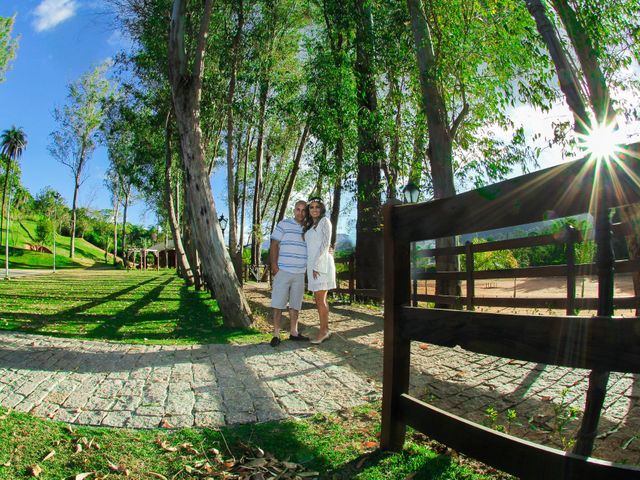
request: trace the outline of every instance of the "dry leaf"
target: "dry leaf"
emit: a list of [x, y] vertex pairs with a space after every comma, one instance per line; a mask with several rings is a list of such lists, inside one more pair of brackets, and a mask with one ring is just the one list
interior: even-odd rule
[[35, 477], [39, 477], [39, 476], [42, 472], [42, 470], [40, 466], [36, 464], [37, 465], [29, 466], [27, 469], [27, 470], [31, 476]]
[[155, 478], [157, 478], [161, 480], [168, 480], [167, 477], [161, 474], [153, 472], [148, 472], [149, 475]]
[[283, 460], [282, 465], [286, 468], [291, 470], [295, 470], [300, 466], [296, 463], [284, 461]]
[[52, 458], [55, 454], [55, 450], [52, 450], [43, 458], [42, 462], [44, 462]]
[[179, 448], [171, 446], [167, 441], [164, 441], [158, 438], [157, 440], [156, 438], [156, 443], [160, 448], [166, 452], [176, 452]]
[[250, 468], [258, 468], [267, 465], [267, 460], [263, 458], [256, 458], [244, 464], [243, 463], [243, 467]]
[[429, 348], [429, 345], [425, 344], [422, 344], [418, 347], [421, 349], [425, 350]]
[[69, 424], [66, 425], [66, 430], [70, 433], [74, 433], [74, 431], [73, 427]]
[[199, 453], [193, 446], [191, 443], [184, 443], [179, 446], [188, 453], [192, 455], [198, 455]]
[[542, 395], [541, 400], [547, 402], [552, 401], [552, 397], [550, 396], [543, 396]]
[[121, 465], [116, 465], [112, 463], [109, 460], [108, 464], [108, 468], [112, 471], [118, 473], [120, 473], [126, 476], [129, 476], [129, 471], [125, 466]]
[[363, 443], [364, 448], [369, 449], [375, 448], [378, 446], [378, 442], [372, 441], [367, 441]]
[[168, 420], [163, 419], [160, 424], [160, 427], [165, 428], [174, 428], [174, 426], [167, 421]]
[[75, 453], [81, 453], [83, 450], [83, 448], [81, 444], [79, 442], [77, 445], [76, 443]]
[[220, 455], [220, 451], [219, 450], [215, 448], [212, 448], [208, 450], [208, 454], [209, 453], [213, 455], [216, 456]]
[[82, 473], [75, 475], [74, 480], [83, 480], [94, 474], [96, 472], [84, 472], [86, 473]]

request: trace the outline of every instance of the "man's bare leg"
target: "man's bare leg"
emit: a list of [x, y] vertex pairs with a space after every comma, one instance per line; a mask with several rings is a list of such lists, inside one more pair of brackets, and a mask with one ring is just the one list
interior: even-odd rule
[[273, 337], [270, 343], [272, 347], [273, 346], [277, 346], [280, 342], [279, 336], [280, 334], [280, 330], [282, 311], [279, 309], [273, 308], [272, 310], [273, 326], [274, 330]]
[[298, 319], [299, 311], [295, 309], [290, 308], [289, 310], [290, 318], [290, 335], [293, 336], [298, 336], [299, 332], [298, 331]]

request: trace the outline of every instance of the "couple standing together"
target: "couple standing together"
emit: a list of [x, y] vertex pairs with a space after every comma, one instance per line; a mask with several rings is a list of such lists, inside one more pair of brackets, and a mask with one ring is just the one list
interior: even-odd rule
[[310, 339], [298, 332], [298, 315], [302, 305], [304, 290], [304, 276], [307, 272], [308, 289], [313, 292], [319, 316], [319, 335], [310, 342], [314, 344], [319, 344], [328, 339], [330, 335], [328, 320], [329, 310], [327, 299], [328, 290], [336, 288], [335, 262], [330, 251], [330, 243], [332, 228], [331, 222], [325, 217], [326, 209], [321, 199], [313, 196], [308, 202], [302, 201], [295, 202], [294, 219], [286, 219], [278, 223], [271, 236], [270, 261], [273, 278], [271, 307], [273, 311], [274, 334], [270, 344], [274, 347], [280, 344], [280, 327], [282, 312], [289, 305], [290, 319], [290, 340], [305, 341]]

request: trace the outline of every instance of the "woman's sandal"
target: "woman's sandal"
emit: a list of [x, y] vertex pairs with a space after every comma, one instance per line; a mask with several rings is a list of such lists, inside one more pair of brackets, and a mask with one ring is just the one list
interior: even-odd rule
[[318, 345], [322, 343], [326, 340], [330, 338], [332, 332], [328, 331], [324, 336], [310, 341], [311, 344]]

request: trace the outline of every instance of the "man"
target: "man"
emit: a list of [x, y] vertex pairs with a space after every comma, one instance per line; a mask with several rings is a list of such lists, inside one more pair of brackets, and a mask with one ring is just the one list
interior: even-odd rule
[[285, 219], [278, 223], [271, 236], [270, 253], [270, 261], [273, 278], [271, 306], [273, 311], [274, 334], [270, 344], [273, 348], [280, 344], [280, 324], [283, 310], [289, 306], [290, 320], [290, 334], [289, 339], [295, 341], [306, 341], [310, 339], [298, 332], [298, 315], [302, 305], [304, 290], [304, 277], [306, 269], [307, 257], [306, 245], [302, 236], [306, 205], [306, 201], [299, 201], [295, 203], [294, 219]]

